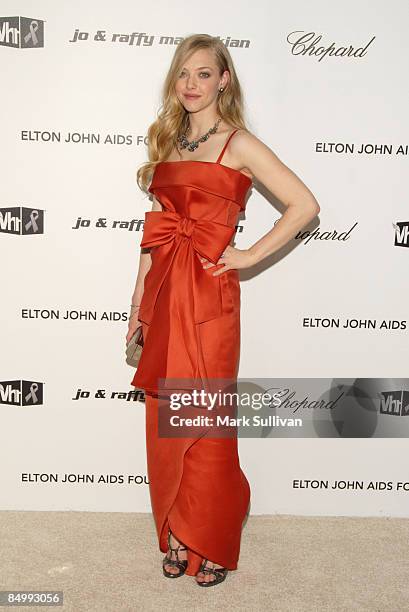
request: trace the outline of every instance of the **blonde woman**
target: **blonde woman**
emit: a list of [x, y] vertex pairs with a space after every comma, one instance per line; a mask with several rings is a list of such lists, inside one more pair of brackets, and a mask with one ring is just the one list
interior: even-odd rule
[[[242, 526], [249, 509], [250, 488], [239, 462], [237, 436], [213, 437], [202, 431], [200, 436], [160, 436], [161, 421], [169, 408], [169, 391], [176, 380], [193, 382], [179, 387], [194, 389], [196, 381], [237, 380], [240, 351], [240, 297], [239, 270], [251, 267], [283, 246], [319, 213], [319, 206], [311, 191], [265, 144], [247, 130], [243, 116], [241, 89], [230, 53], [220, 40], [205, 34], [186, 37], [176, 50], [164, 84], [162, 110], [148, 131], [149, 160], [137, 171], [138, 186], [153, 195], [153, 209], [146, 213], [138, 274], [133, 294], [127, 342], [141, 324], [144, 340], [142, 355], [131, 384], [145, 391], [147, 464], [152, 507], [160, 550], [166, 553], [162, 565], [165, 577], [194, 576], [198, 585], [208, 587], [221, 583], [229, 572], [238, 568]], [[254, 244], [244, 249], [234, 248], [233, 241], [238, 216], [245, 207], [254, 176], [287, 206], [277, 224]]]

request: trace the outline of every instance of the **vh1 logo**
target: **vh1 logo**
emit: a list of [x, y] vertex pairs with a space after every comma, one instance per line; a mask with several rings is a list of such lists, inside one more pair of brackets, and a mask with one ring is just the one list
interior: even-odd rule
[[21, 207], [12, 207], [10, 208], [0, 208], [0, 233], [5, 233], [19, 235], [40, 234], [44, 234], [44, 210]]
[[19, 48], [40, 48], [44, 47], [44, 21], [38, 19], [16, 16], [11, 17], [0, 17], [0, 46]]
[[22, 380], [12, 380], [10, 381], [0, 381], [0, 404], [20, 406], [41, 405], [43, 404], [43, 383], [34, 381]]
[[409, 222], [398, 222], [393, 224], [395, 232], [395, 239], [394, 246], [409, 247]]
[[402, 391], [382, 392], [381, 395], [380, 414], [385, 414], [399, 416], [409, 416], [409, 391], [405, 390], [400, 390]]

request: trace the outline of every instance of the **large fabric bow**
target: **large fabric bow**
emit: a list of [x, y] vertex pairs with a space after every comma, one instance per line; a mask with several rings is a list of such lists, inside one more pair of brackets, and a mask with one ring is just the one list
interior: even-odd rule
[[177, 258], [176, 270], [172, 279], [172, 291], [176, 294], [178, 290], [182, 293], [182, 285], [186, 290], [186, 282], [193, 298], [193, 320], [198, 323], [220, 316], [226, 312], [227, 304], [223, 299], [223, 289], [228, 281], [224, 274], [216, 276], [212, 275], [214, 268], [204, 269], [197, 255], [198, 253], [216, 265], [235, 232], [235, 228], [212, 220], [186, 217], [172, 211], [150, 211], [145, 213], [145, 221], [141, 247], [160, 247], [151, 250], [152, 265], [145, 278], [144, 291], [138, 317], [150, 325], [157, 297], [164, 281], [170, 270], [175, 257]]

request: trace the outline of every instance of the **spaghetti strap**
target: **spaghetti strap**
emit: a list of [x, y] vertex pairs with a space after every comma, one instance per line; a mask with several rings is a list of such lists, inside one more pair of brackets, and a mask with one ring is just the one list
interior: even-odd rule
[[230, 135], [229, 135], [221, 152], [216, 162], [216, 163], [220, 163], [228, 144], [233, 135], [238, 131], [238, 127], [237, 129], [233, 130]]

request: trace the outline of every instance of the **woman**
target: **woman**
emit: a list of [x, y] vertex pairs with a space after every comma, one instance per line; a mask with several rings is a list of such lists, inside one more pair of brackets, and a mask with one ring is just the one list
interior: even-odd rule
[[[240, 291], [238, 270], [251, 267], [284, 245], [321, 210], [313, 195], [300, 179], [262, 142], [247, 130], [243, 117], [241, 88], [228, 50], [219, 39], [203, 34], [186, 37], [177, 48], [164, 84], [163, 109], [148, 131], [149, 161], [138, 170], [138, 186], [154, 195], [152, 210], [146, 213], [139, 269], [132, 300], [127, 343], [139, 325], [143, 326], [144, 346], [139, 364], [131, 384], [145, 390], [147, 460], [151, 499], [160, 550], [167, 553], [163, 561], [163, 572], [166, 577], [194, 576], [199, 586], [212, 586], [224, 580], [228, 571], [237, 569], [242, 525], [249, 508], [250, 488], [239, 462], [236, 436], [209, 437], [207, 430], [199, 436], [176, 437], [159, 435], [164, 415], [169, 411], [170, 389], [195, 389], [197, 384], [221, 379], [236, 381], [240, 349]], [[239, 212], [244, 211], [253, 176], [286, 205], [285, 213], [272, 229], [249, 248], [237, 249], [232, 244]]]

